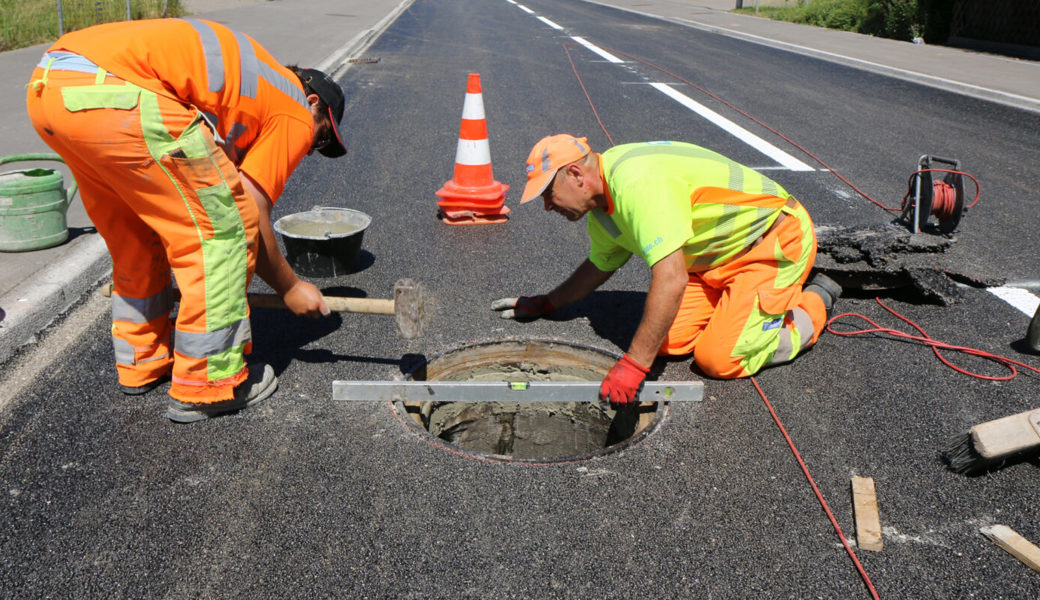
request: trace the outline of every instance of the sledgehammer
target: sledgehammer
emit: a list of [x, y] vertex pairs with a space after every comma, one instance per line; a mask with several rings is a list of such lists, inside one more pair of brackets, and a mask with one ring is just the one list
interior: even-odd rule
[[[401, 279], [396, 282], [393, 288], [394, 299], [380, 299], [324, 296], [325, 303], [331, 311], [371, 314], [393, 315], [399, 334], [406, 339], [418, 338], [422, 332], [423, 308], [423, 286], [410, 279]], [[282, 309], [287, 308], [281, 297], [275, 294], [248, 293], [248, 302], [252, 307]], [[101, 293], [107, 297], [111, 296], [113, 287], [111, 283], [102, 287]]]

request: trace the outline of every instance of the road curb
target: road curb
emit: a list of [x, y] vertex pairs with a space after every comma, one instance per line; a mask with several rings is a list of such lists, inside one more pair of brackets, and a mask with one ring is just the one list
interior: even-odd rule
[[362, 31], [349, 41], [320, 62], [315, 68], [327, 73], [334, 78], [340, 76], [348, 70], [350, 66], [346, 61], [348, 56], [366, 49], [412, 4], [414, 0], [403, 0], [398, 5], [371, 28]]
[[0, 364], [4, 363], [26, 345], [35, 341], [38, 334], [80, 300], [104, 278], [111, 275], [111, 263], [105, 243], [99, 235], [92, 234], [72, 240], [66, 259], [47, 266], [0, 298], [0, 307], [4, 312], [0, 325]]

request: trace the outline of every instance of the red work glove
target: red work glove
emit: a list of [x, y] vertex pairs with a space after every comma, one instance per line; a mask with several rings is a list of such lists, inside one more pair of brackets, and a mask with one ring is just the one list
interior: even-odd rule
[[513, 298], [505, 298], [497, 300], [492, 303], [492, 309], [502, 311], [500, 317], [520, 321], [528, 321], [537, 319], [555, 310], [551, 303], [546, 295], [537, 295], [537, 296]]
[[642, 384], [649, 369], [637, 363], [626, 354], [610, 370], [602, 383], [599, 396], [601, 401], [608, 402], [615, 408], [630, 405], [634, 400], [637, 392]]

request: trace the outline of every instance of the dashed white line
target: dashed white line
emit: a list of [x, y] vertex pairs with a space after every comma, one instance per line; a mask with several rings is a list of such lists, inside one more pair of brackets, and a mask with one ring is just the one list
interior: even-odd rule
[[564, 30], [564, 28], [552, 21], [547, 18], [540, 16], [536, 17], [544, 23], [553, 28], [559, 30]]
[[[716, 112], [699, 103], [664, 83], [649, 83], [653, 87], [742, 141], [780, 164], [783, 168], [793, 171], [816, 171], [812, 167]], [[579, 36], [570, 36], [574, 41], [608, 61], [616, 64], [623, 63], [623, 60]], [[565, 28], [545, 17], [536, 15], [534, 11], [521, 4], [516, 5], [527, 13], [537, 16], [538, 20], [557, 30], [565, 31]]]
[[1040, 304], [1040, 298], [1029, 291], [1021, 288], [1002, 286], [986, 289], [991, 293], [1028, 316], [1032, 317]]
[[814, 171], [815, 169], [719, 114], [666, 84], [662, 83], [650, 83], [653, 87], [754, 148], [792, 171]]
[[619, 58], [608, 52], [592, 44], [583, 38], [578, 36], [572, 36], [572, 39], [583, 46], [612, 63], [622, 63], [623, 61]]

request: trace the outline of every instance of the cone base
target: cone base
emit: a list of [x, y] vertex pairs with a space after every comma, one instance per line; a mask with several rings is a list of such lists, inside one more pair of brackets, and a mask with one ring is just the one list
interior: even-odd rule
[[442, 209], [438, 211], [438, 216], [445, 224], [454, 225], [500, 224], [508, 221], [509, 208], [503, 206], [500, 210], [492, 212], [473, 211], [463, 210], [446, 210]]
[[481, 186], [462, 186], [458, 184], [453, 180], [448, 180], [435, 194], [447, 200], [457, 200], [461, 201], [472, 200], [496, 201], [500, 199], [504, 202], [505, 196], [509, 186], [493, 180], [490, 184]]

